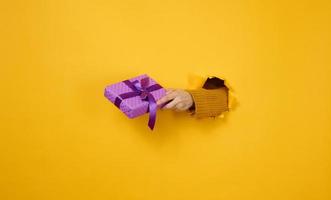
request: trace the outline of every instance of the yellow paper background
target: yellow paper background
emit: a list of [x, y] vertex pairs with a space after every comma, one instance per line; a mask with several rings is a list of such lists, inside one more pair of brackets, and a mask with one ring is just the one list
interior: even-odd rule
[[[48, 200], [71, 199], [155, 200], [172, 199], [217, 199], [236, 200], [251, 199], [326, 200], [331, 199], [331, 153], [330, 144], [331, 122], [330, 11], [331, 1], [262, 1], [172, 0], [168, 1], [148, 0], [135, 1], [29, 0], [1, 1], [0, 12], [1, 31], [0, 60], [1, 91], [0, 132], [0, 199]], [[147, 115], [131, 121], [102, 96], [105, 85], [147, 72], [165, 87], [186, 88], [189, 74], [218, 75], [226, 78], [235, 90], [240, 105], [223, 120], [196, 120], [183, 113], [159, 112], [155, 131], [151, 132], [147, 126]]]

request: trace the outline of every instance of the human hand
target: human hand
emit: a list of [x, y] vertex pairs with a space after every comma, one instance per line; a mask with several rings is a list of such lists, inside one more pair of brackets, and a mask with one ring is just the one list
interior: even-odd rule
[[167, 89], [166, 95], [157, 101], [157, 105], [160, 106], [163, 104], [168, 103], [161, 109], [171, 109], [177, 111], [183, 111], [187, 110], [192, 106], [194, 102], [192, 97], [190, 93], [184, 90], [180, 89]]

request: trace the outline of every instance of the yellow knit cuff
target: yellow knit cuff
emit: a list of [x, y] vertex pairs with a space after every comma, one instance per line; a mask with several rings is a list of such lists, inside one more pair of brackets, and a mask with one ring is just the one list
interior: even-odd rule
[[227, 89], [223, 87], [224, 88], [214, 89], [203, 89], [203, 88], [192, 90], [185, 90], [190, 93], [194, 101], [195, 107], [194, 111], [191, 114], [198, 118], [212, 117], [216, 117], [222, 114], [223, 112], [228, 111], [228, 104]]
[[[235, 109], [237, 107], [238, 103], [236, 98], [234, 94], [235, 93], [233, 88], [230, 85], [226, 79], [220, 76], [216, 76], [219, 78], [223, 80], [224, 80], [224, 85], [227, 87], [228, 91], [228, 111], [224, 111], [219, 115], [215, 117], [224, 118], [225, 114], [230, 111]], [[210, 76], [203, 76], [190, 73], [188, 79], [188, 91], [191, 91], [197, 89], [201, 89], [204, 83], [207, 79]]]

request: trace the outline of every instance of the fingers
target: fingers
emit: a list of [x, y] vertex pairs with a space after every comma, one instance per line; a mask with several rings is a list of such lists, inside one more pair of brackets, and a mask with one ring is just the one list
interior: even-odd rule
[[174, 91], [176, 89], [171, 88], [167, 88], [169, 89], [166, 89], [166, 95]]
[[176, 104], [175, 109], [177, 111], [182, 111], [186, 110], [186, 107], [184, 103], [180, 102]]
[[175, 109], [176, 105], [180, 102], [180, 99], [178, 98], [174, 98], [171, 102], [164, 106], [163, 109]]
[[175, 98], [176, 96], [177, 95], [173, 92], [176, 90], [171, 89], [169, 90], [167, 90], [166, 94], [167, 95], [163, 97], [157, 101], [157, 105], [160, 105], [166, 103], [171, 100]]
[[177, 111], [184, 111], [186, 110], [192, 105], [193, 101], [193, 100], [189, 93], [184, 90], [178, 89], [167, 89], [166, 94], [166, 95], [157, 101], [157, 105], [159, 106], [162, 105], [163, 107], [163, 109], [171, 109]]

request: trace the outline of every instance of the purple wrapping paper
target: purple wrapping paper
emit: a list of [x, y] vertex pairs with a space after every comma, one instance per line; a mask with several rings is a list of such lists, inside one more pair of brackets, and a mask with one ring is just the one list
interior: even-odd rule
[[[134, 118], [142, 115], [148, 112], [148, 108], [149, 102], [147, 101], [142, 100], [140, 96], [136, 96], [134, 97], [128, 98], [123, 100], [120, 105], [120, 110], [126, 115], [130, 118]], [[125, 83], [121, 82], [120, 82], [110, 85], [105, 88], [105, 94], [104, 92], [105, 97], [113, 103], [115, 103], [115, 99], [121, 94], [129, 92], [132, 92], [132, 89], [128, 87]], [[166, 90], [163, 88], [150, 92], [152, 94], [156, 101], [165, 96]], [[147, 75], [145, 74], [129, 79], [132, 82], [136, 80], [140, 81], [142, 79], [148, 77], [149, 79], [149, 86], [153, 85], [158, 83]]]

